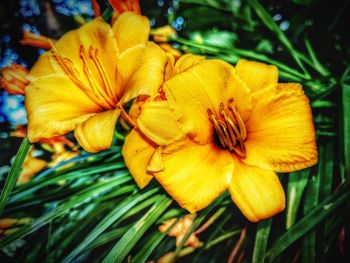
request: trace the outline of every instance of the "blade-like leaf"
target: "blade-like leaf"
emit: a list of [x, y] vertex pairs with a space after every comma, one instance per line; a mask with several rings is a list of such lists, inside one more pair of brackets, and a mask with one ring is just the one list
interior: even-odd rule
[[273, 219], [269, 218], [261, 222], [257, 225], [257, 230], [255, 238], [255, 242], [254, 247], [252, 261], [254, 263], [263, 263], [265, 259], [265, 257], [268, 241], [269, 236], [271, 228], [272, 220]]
[[4, 186], [1, 193], [0, 200], [0, 216], [1, 216], [6, 205], [9, 197], [17, 181], [24, 161], [30, 148], [30, 144], [27, 138], [28, 137], [25, 137], [22, 142], [20, 147], [18, 151], [14, 162], [10, 170]]
[[276, 240], [272, 246], [268, 251], [266, 255], [266, 262], [272, 262], [281, 254], [292, 244], [306, 233], [313, 228], [323, 220], [336, 209], [340, 206], [344, 204], [350, 197], [350, 190], [348, 185], [341, 190], [337, 193], [328, 198], [316, 207], [302, 219], [294, 225], [285, 233], [281, 237]]
[[144, 216], [137, 221], [123, 236], [114, 246], [107, 255], [102, 262], [105, 263], [122, 262], [137, 242], [139, 240], [149, 227], [153, 226], [152, 225], [167, 208], [171, 204], [172, 200], [171, 200], [166, 196], [164, 195], [159, 197], [159, 199]]

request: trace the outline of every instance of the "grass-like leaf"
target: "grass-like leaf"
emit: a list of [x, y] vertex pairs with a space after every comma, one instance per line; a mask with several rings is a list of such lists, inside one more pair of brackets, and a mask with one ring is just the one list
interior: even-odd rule
[[279, 238], [274, 243], [268, 251], [266, 255], [266, 262], [272, 262], [288, 248], [292, 244], [322, 221], [326, 217], [330, 214], [336, 209], [343, 204], [349, 199], [350, 195], [350, 191], [349, 186], [345, 186], [343, 189], [338, 192], [325, 200], [317, 206], [297, 223], [294, 225], [285, 233]]
[[53, 220], [69, 212], [70, 209], [80, 204], [85, 202], [94, 196], [96, 196], [104, 192], [112, 189], [117, 186], [130, 180], [130, 178], [126, 175], [122, 175], [97, 183], [90, 187], [83, 190], [75, 195], [69, 200], [64, 202], [58, 206], [50, 212], [43, 215], [34, 221], [24, 226], [12, 235], [9, 236], [0, 241], [0, 248], [1, 248], [20, 238], [22, 238], [31, 233], [32, 233]]
[[272, 220], [273, 219], [269, 218], [261, 222], [257, 225], [257, 230], [255, 238], [255, 242], [254, 247], [252, 261], [254, 263], [263, 263], [265, 258], [266, 251], [268, 243], [268, 240], [271, 228]]
[[106, 216], [103, 219], [86, 237], [80, 244], [62, 261], [66, 263], [70, 262], [82, 251], [92, 242], [104, 231], [112, 224], [126, 213], [130, 209], [135, 205], [141, 201], [147, 198], [159, 190], [157, 189], [153, 189], [141, 195], [135, 195], [125, 199], [123, 202], [121, 202]]
[[104, 259], [102, 263], [107, 263], [122, 262], [137, 242], [143, 235], [152, 224], [156, 222], [156, 221], [172, 202], [166, 195], [162, 195], [155, 204], [151, 207], [149, 211], [134, 224], [113, 247]]
[[25, 137], [22, 142], [20, 147], [18, 151], [14, 162], [10, 170], [4, 186], [1, 193], [0, 200], [0, 216], [1, 216], [6, 205], [9, 197], [18, 179], [24, 161], [30, 148], [30, 144], [27, 137]]

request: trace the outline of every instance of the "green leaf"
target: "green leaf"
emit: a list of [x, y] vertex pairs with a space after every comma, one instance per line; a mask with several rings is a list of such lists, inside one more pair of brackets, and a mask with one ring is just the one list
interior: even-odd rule
[[137, 242], [143, 235], [147, 230], [159, 217], [167, 208], [171, 204], [172, 200], [170, 200], [166, 195], [162, 195], [156, 203], [152, 206], [148, 212], [133, 225], [113, 247], [104, 259], [102, 263], [122, 262]]
[[258, 0], [248, 0], [248, 2], [252, 8], [257, 14], [263, 22], [276, 36], [280, 41], [287, 49], [290, 53], [294, 59], [303, 71], [307, 79], [311, 79], [310, 75], [305, 68], [300, 58], [301, 56], [298, 52], [293, 46], [289, 39], [286, 36], [282, 30], [280, 29], [271, 16], [259, 2]]
[[1, 216], [6, 205], [9, 197], [18, 179], [24, 161], [30, 148], [30, 144], [27, 137], [25, 137], [22, 142], [20, 147], [18, 151], [14, 162], [10, 170], [4, 186], [1, 193], [0, 200], [0, 216]]
[[349, 186], [344, 186], [340, 191], [325, 200], [317, 206], [309, 213], [305, 216], [297, 223], [293, 225], [290, 229], [277, 239], [271, 247], [266, 254], [266, 262], [274, 262], [278, 256], [282, 254], [287, 248], [313, 228], [340, 206], [344, 204], [350, 197], [350, 191]]
[[345, 176], [346, 180], [350, 180], [350, 127], [350, 104], [349, 106], [350, 98], [350, 85], [344, 83], [342, 86], [342, 126], [343, 130], [342, 134], [343, 144], [343, 152]]
[[266, 250], [267, 248], [269, 235], [271, 230], [272, 218], [270, 218], [258, 223], [257, 228], [256, 236], [255, 237], [255, 241], [252, 260], [253, 263], [263, 263], [265, 259]]
[[78, 255], [104, 231], [120, 218], [130, 209], [136, 204], [154, 194], [159, 189], [153, 189], [141, 195], [137, 195], [131, 196], [120, 203], [107, 215], [100, 222], [86, 237], [63, 261], [67, 263], [70, 262]]
[[301, 171], [295, 172], [289, 174], [288, 182], [287, 199], [286, 224], [286, 229], [289, 229], [295, 222], [297, 217], [302, 196], [305, 188], [307, 184], [310, 171], [309, 169]]
[[168, 233], [178, 221], [179, 219], [176, 220], [176, 221], [169, 226], [167, 230], [163, 233], [159, 231], [155, 231], [155, 233], [152, 233], [150, 238], [143, 244], [139, 252], [132, 258], [131, 262], [136, 262], [134, 263], [141, 262], [146, 262], [147, 259], [157, 247]]
[[51, 222], [55, 219], [69, 212], [70, 209], [76, 206], [85, 202], [94, 196], [98, 195], [104, 192], [112, 189], [117, 186], [130, 180], [130, 177], [125, 174], [97, 183], [77, 193], [70, 199], [57, 206], [56, 208], [40, 217], [32, 222], [24, 226], [12, 235], [5, 238], [0, 241], [0, 248], [5, 246], [16, 240], [24, 237], [34, 232], [43, 226]]
[[108, 22], [110, 19], [114, 11], [112, 7], [113, 6], [108, 5], [108, 6], [105, 11], [101, 14], [101, 18], [102, 17], [104, 21]]
[[[323, 140], [321, 145], [319, 147], [319, 160], [318, 167], [316, 175], [312, 176], [306, 191], [304, 206], [304, 214], [306, 214], [313, 210], [316, 205], [330, 195], [332, 187], [333, 175], [333, 155], [334, 157], [333, 148], [333, 141], [328, 139], [327, 141]], [[324, 236], [325, 230], [325, 224], [322, 224], [316, 229], [311, 230], [304, 238], [302, 242], [302, 256], [303, 262], [318, 262], [317, 255], [317, 246], [318, 241], [321, 245], [325, 243]]]

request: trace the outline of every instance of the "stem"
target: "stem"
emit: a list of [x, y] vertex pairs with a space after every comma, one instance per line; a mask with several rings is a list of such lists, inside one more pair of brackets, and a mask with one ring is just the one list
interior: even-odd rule
[[242, 231], [239, 239], [231, 253], [228, 259], [227, 263], [233, 263], [239, 251], [239, 250], [243, 243], [246, 236], [247, 227], [245, 227]]

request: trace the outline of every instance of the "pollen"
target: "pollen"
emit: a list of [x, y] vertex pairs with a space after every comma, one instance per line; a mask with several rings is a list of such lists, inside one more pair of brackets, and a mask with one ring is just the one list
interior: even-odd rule
[[234, 153], [241, 158], [245, 158], [246, 154], [245, 139], [246, 141], [247, 133], [246, 128], [244, 123], [234, 104], [233, 99], [230, 99], [225, 107], [224, 103], [220, 103], [219, 110], [219, 115], [215, 114], [213, 110], [209, 109], [207, 111], [209, 118], [213, 124], [216, 135], [219, 141], [222, 148]]

